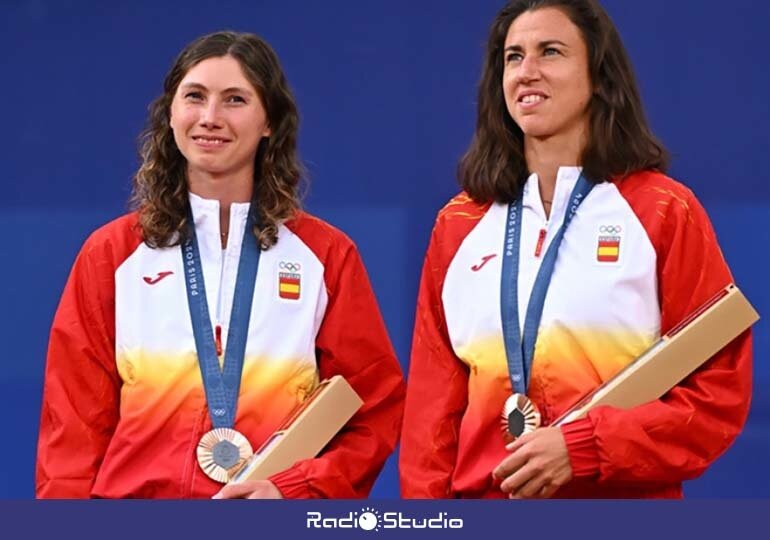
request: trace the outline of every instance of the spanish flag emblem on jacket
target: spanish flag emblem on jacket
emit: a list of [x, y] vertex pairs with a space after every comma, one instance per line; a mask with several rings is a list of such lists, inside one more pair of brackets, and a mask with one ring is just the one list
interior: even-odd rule
[[279, 297], [284, 299], [297, 300], [300, 298], [301, 284], [301, 278], [300, 274], [280, 272], [279, 275]]
[[619, 260], [620, 250], [620, 237], [614, 236], [601, 236], [598, 241], [597, 252], [597, 262], [616, 262]]

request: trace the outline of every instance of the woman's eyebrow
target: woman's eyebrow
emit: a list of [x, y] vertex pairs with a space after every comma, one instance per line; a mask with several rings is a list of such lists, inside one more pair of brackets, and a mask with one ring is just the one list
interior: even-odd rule
[[253, 94], [253, 92], [246, 88], [238, 87], [230, 87], [226, 89], [221, 93], [234, 93]]
[[[249, 95], [254, 93], [247, 88], [239, 87], [230, 87], [223, 90], [222, 93], [241, 93]], [[194, 82], [189, 82], [182, 85], [181, 84], [181, 88], [186, 89], [198, 89], [206, 91], [210, 90], [204, 85], [200, 83]]]
[[195, 89], [208, 90], [204, 85], [196, 82], [189, 82], [181, 85], [181, 88], [188, 89]]
[[[568, 48], [570, 47], [567, 44], [559, 40], [555, 39], [548, 39], [550, 40], [545, 40], [538, 43], [538, 49], [544, 49], [554, 45], [559, 45]], [[506, 52], [522, 52], [523, 48], [521, 45], [516, 44], [507, 46], [505, 49]]]

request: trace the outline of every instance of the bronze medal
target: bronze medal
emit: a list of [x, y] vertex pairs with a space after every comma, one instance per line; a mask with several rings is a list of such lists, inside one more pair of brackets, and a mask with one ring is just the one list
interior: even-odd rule
[[540, 427], [541, 421], [541, 416], [534, 403], [526, 396], [522, 394], [512, 394], [506, 401], [504, 405], [501, 421], [503, 434], [506, 444], [514, 440], [524, 434], [531, 432]]
[[216, 481], [222, 483], [228, 482], [233, 475], [253, 453], [250, 443], [243, 435], [234, 429], [226, 428], [216, 428], [203, 435], [197, 447], [197, 459], [201, 468], [206, 475]]

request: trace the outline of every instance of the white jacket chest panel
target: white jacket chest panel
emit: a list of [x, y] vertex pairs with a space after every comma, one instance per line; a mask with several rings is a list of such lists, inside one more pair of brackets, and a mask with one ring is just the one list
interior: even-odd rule
[[[644, 342], [659, 334], [660, 312], [657, 297], [656, 254], [646, 232], [630, 207], [612, 183], [596, 185], [583, 203], [564, 236], [544, 305], [540, 329], [559, 328], [566, 331], [605, 330], [623, 335], [638, 335]], [[502, 328], [500, 306], [502, 257], [508, 205], [494, 204], [463, 241], [448, 268], [442, 298], [451, 343], [458, 357], [468, 362], [481, 343], [494, 343], [491, 349], [498, 354], [502, 351]], [[542, 210], [530, 203], [533, 197], [524, 196], [518, 284], [519, 292], [519, 323], [523, 325], [530, 294], [544, 254], [562, 222], [569, 193], [562, 189], [560, 202], [555, 200], [550, 223], [545, 222]], [[540, 257], [535, 256], [539, 233], [546, 227], [547, 233]]]
[[[282, 226], [277, 244], [261, 254], [251, 311], [246, 351], [246, 356], [278, 361], [303, 359], [314, 363], [315, 339], [325, 312], [327, 301], [323, 265], [300, 238]], [[152, 249], [143, 244], [116, 271], [116, 353], [140, 350], [146, 353], [171, 354], [185, 354], [196, 350], [185, 285], [181, 248]], [[240, 248], [223, 253], [216, 242], [218, 235], [206, 246], [199, 236], [210, 318], [213, 326], [221, 323], [224, 348], [226, 344]], [[288, 277], [294, 292], [299, 280], [299, 297], [281, 298], [280, 283]], [[240, 242], [242, 235], [229, 240]]]

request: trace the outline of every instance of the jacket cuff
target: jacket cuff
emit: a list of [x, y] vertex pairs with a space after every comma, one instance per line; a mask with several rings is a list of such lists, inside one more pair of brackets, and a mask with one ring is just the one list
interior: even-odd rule
[[575, 477], [586, 477], [597, 476], [599, 473], [599, 457], [594, 435], [594, 430], [592, 422], [587, 417], [561, 426], [562, 433], [566, 443], [573, 475]]
[[293, 467], [275, 474], [269, 477], [268, 480], [273, 483], [285, 499], [304, 499], [311, 498], [311, 493], [305, 477], [296, 467]]

